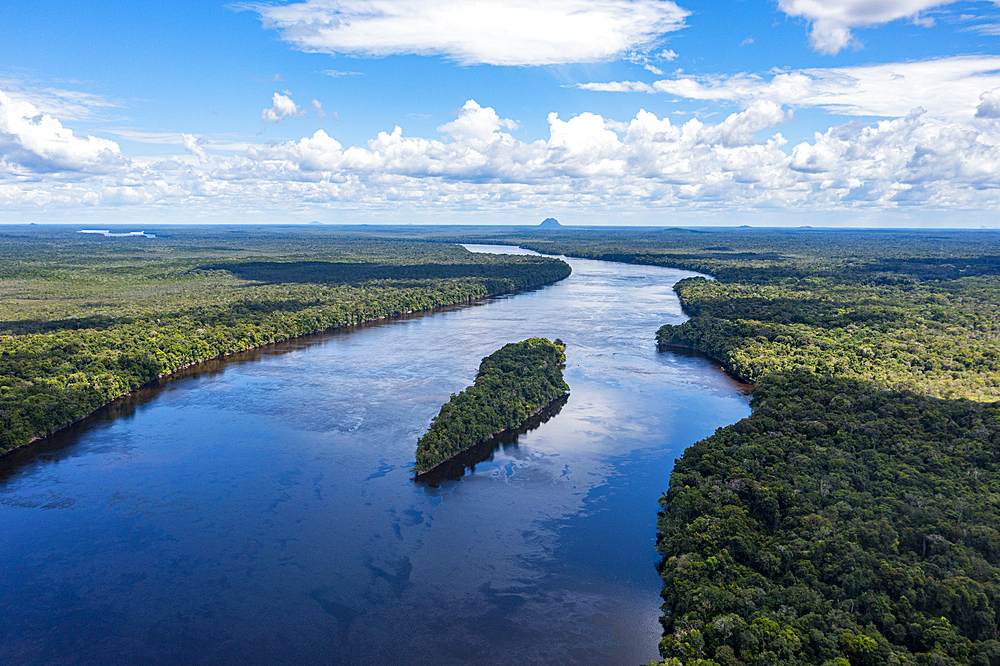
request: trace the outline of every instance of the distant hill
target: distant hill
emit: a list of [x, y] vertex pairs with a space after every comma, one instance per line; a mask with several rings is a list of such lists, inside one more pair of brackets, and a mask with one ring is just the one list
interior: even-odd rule
[[542, 221], [538, 226], [541, 228], [557, 228], [563, 226], [554, 218], [549, 217]]

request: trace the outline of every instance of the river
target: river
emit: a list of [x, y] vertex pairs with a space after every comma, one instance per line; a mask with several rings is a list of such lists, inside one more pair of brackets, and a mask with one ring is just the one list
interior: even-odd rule
[[[686, 271], [569, 258], [574, 274], [547, 288], [304, 338], [203, 365], [115, 403], [72, 428], [0, 460], [0, 664], [582, 664], [635, 666], [656, 657], [660, 598], [654, 546], [657, 505], [675, 459], [688, 445], [749, 414], [748, 396], [716, 366], [701, 358], [656, 352], [654, 337], [658, 325], [685, 320], [672, 286]], [[507, 343], [538, 335], [565, 340], [570, 398], [558, 414], [457, 479], [431, 486], [411, 480], [415, 442], [445, 400], [472, 382], [480, 359]], [[469, 245], [474, 252], [512, 249]]]

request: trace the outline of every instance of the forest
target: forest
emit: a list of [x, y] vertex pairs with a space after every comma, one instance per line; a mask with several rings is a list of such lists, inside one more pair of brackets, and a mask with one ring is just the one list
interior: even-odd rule
[[561, 367], [566, 362], [565, 345], [559, 340], [552, 342], [545, 338], [533, 337], [518, 343], [510, 343], [483, 359], [472, 386], [450, 397], [417, 444], [415, 472], [419, 475], [479, 443], [497, 435], [505, 430], [519, 427], [534, 414], [570, 390], [563, 378]]
[[688, 448], [674, 466], [657, 524], [664, 600], [660, 649], [664, 665], [809, 664], [832, 666], [888, 664], [1000, 664], [1000, 357], [997, 346], [1000, 333], [1000, 235], [989, 231], [662, 230], [648, 231], [562, 232], [518, 241], [542, 252], [681, 267], [715, 276], [684, 279], [675, 287], [690, 321], [658, 330], [657, 343], [663, 348], [692, 348], [714, 359], [735, 376], [754, 383], [751, 416]]
[[556, 282], [571, 273], [568, 264], [548, 258], [474, 254], [457, 245], [372, 237], [366, 233], [307, 228], [174, 228], [157, 231], [156, 237], [106, 237], [58, 227], [13, 227], [0, 234], [0, 454], [74, 422], [100, 406], [147, 383], [196, 362], [335, 327], [497, 295]]

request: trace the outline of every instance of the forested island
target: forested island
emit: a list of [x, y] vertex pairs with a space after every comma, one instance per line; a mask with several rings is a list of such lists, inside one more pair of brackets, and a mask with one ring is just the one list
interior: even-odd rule
[[445, 403], [427, 431], [418, 441], [414, 471], [419, 477], [459, 454], [508, 430], [517, 428], [554, 401], [561, 399], [570, 390], [563, 378], [561, 367], [566, 361], [565, 346], [559, 339], [554, 342], [542, 337], [533, 337], [518, 343], [508, 344], [482, 360], [473, 385], [464, 390]]
[[568, 264], [548, 258], [475, 254], [453, 244], [378, 238], [362, 231], [315, 228], [167, 228], [147, 236], [110, 237], [57, 227], [22, 227], [2, 230], [0, 238], [0, 454], [45, 436], [144, 384], [200, 361], [323, 330], [554, 283], [570, 274]]

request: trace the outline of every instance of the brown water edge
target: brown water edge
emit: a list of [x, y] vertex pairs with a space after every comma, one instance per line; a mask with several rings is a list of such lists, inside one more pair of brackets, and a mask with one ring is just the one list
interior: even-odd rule
[[421, 310], [409, 311], [349, 324], [321, 329], [308, 333], [230, 352], [180, 366], [174, 371], [160, 375], [131, 391], [99, 405], [86, 414], [43, 435], [36, 435], [24, 443], [6, 451], [0, 451], [0, 479], [6, 469], [12, 469], [40, 452], [51, 452], [58, 449], [65, 440], [97, 423], [111, 421], [134, 414], [137, 407], [152, 400], [161, 388], [174, 381], [193, 376], [221, 372], [227, 364], [258, 360], [261, 354], [278, 355], [295, 351], [305, 344], [317, 344], [328, 336], [343, 334], [392, 321], [404, 321], [442, 312], [450, 312], [519, 294], [537, 291], [556, 283], [533, 284], [507, 292], [496, 293], [462, 300]]
[[567, 392], [551, 401], [533, 413], [518, 427], [505, 429], [463, 450], [454, 456], [441, 462], [429, 469], [415, 474], [414, 481], [432, 488], [437, 487], [442, 481], [458, 480], [468, 471], [475, 471], [475, 466], [492, 460], [495, 452], [501, 448], [516, 447], [518, 438], [523, 434], [535, 429], [558, 414], [571, 395]]

